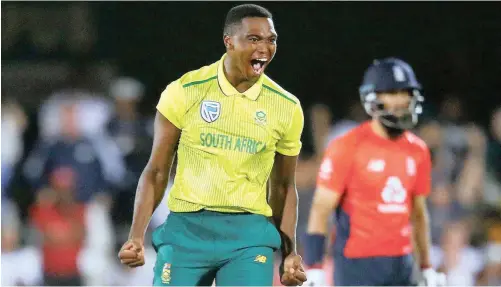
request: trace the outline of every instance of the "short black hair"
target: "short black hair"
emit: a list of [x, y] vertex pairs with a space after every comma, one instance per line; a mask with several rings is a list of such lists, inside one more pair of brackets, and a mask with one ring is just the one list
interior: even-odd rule
[[232, 28], [236, 25], [240, 24], [244, 18], [253, 17], [259, 17], [268, 18], [272, 19], [272, 13], [264, 7], [258, 5], [252, 4], [243, 4], [231, 8], [227, 14], [224, 27], [224, 35], [230, 35], [233, 33]]

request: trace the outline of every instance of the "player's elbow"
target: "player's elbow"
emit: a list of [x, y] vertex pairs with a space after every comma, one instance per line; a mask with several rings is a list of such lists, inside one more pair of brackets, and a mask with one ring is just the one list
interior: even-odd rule
[[164, 185], [167, 183], [169, 175], [167, 171], [165, 169], [149, 164], [148, 163], [143, 172], [142, 179], [147, 181], [147, 182], [156, 186], [159, 185]]
[[325, 203], [318, 200], [313, 200], [310, 212], [310, 218], [315, 218], [319, 219], [326, 220], [332, 212], [332, 210], [331, 206]]
[[330, 212], [324, 205], [314, 203], [311, 207], [308, 223], [307, 232], [310, 234], [327, 234], [328, 224], [328, 220]]
[[332, 190], [321, 187], [319, 187], [315, 192], [312, 204], [312, 212], [320, 213], [328, 215], [336, 208], [340, 199], [340, 193]]
[[337, 204], [338, 200], [336, 194], [331, 192], [327, 192], [322, 189], [317, 189], [312, 204], [310, 211], [310, 214], [308, 222], [308, 233], [313, 234], [327, 234], [329, 217], [332, 213], [333, 209]]
[[279, 195], [285, 196], [285, 195], [289, 196], [289, 195], [297, 197], [297, 192], [296, 187], [294, 181], [292, 181], [283, 179], [281, 180], [275, 180], [274, 183], [274, 188]]

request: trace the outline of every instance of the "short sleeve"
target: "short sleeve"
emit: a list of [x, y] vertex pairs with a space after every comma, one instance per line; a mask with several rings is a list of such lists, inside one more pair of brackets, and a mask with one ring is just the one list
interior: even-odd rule
[[430, 193], [431, 187], [431, 158], [429, 149], [424, 145], [423, 151], [423, 155], [418, 165], [417, 174], [416, 184], [414, 192], [415, 195], [422, 195], [426, 196]]
[[184, 95], [184, 91], [179, 81], [175, 81], [170, 83], [162, 93], [159, 101], [157, 105], [157, 110], [173, 124], [178, 128], [182, 129], [184, 125], [184, 121], [183, 119], [186, 112], [186, 100]]
[[296, 104], [295, 108], [289, 128], [282, 138], [278, 141], [276, 149], [278, 153], [288, 156], [297, 156], [300, 152], [302, 145], [301, 141], [301, 137], [304, 125], [304, 118], [303, 111], [300, 104]]
[[317, 177], [317, 187], [323, 187], [336, 192], [343, 193], [346, 187], [351, 171], [353, 153], [350, 146], [344, 141], [344, 138], [333, 140], [327, 149], [322, 160]]
[[29, 213], [31, 222], [35, 228], [39, 230], [39, 231], [43, 231], [45, 227], [45, 222], [49, 221], [47, 209], [42, 208], [42, 207], [37, 204], [37, 205], [32, 206]]

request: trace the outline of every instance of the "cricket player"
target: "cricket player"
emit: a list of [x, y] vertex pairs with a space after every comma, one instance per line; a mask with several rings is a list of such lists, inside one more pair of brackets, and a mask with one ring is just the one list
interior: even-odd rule
[[119, 254], [122, 263], [132, 267], [144, 265], [144, 234], [151, 216], [163, 196], [175, 153], [178, 160], [174, 181], [168, 197], [168, 205], [171, 212], [164, 224], [154, 231], [152, 241], [157, 253], [153, 284], [164, 286], [208, 286], [214, 282], [221, 286], [271, 286], [273, 279], [273, 256], [275, 250], [281, 249], [283, 257], [281, 268], [281, 283], [290, 286], [301, 285], [306, 279], [300, 256], [296, 252], [296, 231], [298, 198], [295, 183], [295, 167], [301, 144], [300, 140], [304, 119], [300, 101], [263, 74], [277, 50], [277, 36], [271, 14], [267, 9], [256, 5], [239, 5], [228, 12], [224, 29], [224, 42], [226, 52], [219, 61], [186, 74], [169, 84], [158, 101], [153, 148], [150, 159], [139, 180], [130, 235]]
[[345, 135], [332, 141], [326, 151], [318, 173], [317, 184], [308, 224], [305, 261], [309, 268], [307, 272], [308, 280], [307, 284], [311, 286], [325, 285], [325, 275], [321, 269], [328, 226], [328, 219], [335, 209], [336, 235], [332, 253], [334, 257], [334, 282], [336, 286], [406, 286], [413, 285], [413, 235], [420, 265], [427, 287], [445, 284], [445, 276], [431, 269], [429, 254], [430, 249], [429, 226], [425, 199], [430, 191], [431, 164], [430, 153], [425, 143], [409, 131], [417, 122], [423, 98], [420, 92], [421, 88], [411, 67], [403, 61], [395, 58], [377, 60], [366, 70], [360, 90], [361, 101], [366, 111], [372, 118]]

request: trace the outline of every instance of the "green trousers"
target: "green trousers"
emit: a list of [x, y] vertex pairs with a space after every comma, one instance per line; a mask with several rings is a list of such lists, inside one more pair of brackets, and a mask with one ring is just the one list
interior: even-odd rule
[[265, 216], [253, 214], [234, 214], [205, 211], [188, 213], [171, 213], [163, 225], [159, 226], [153, 233], [153, 245], [157, 253], [157, 258], [154, 271], [154, 286], [211, 286], [215, 279], [217, 286], [271, 286], [273, 281], [273, 259], [274, 251], [280, 248], [281, 242], [280, 236], [276, 228]]

